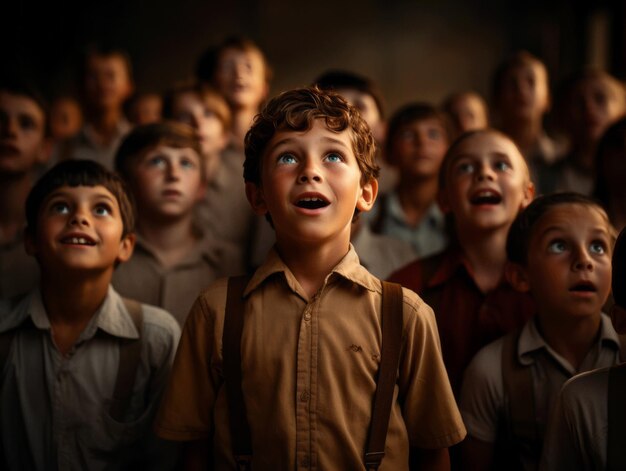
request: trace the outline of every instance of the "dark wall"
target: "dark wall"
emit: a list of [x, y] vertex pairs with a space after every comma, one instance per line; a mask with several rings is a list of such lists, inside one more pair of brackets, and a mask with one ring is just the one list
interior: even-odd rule
[[112, 43], [128, 50], [133, 60], [138, 88], [160, 91], [176, 80], [192, 74], [196, 57], [208, 46], [231, 34], [244, 34], [257, 41], [266, 52], [275, 71], [272, 92], [306, 84], [327, 68], [347, 68], [369, 75], [380, 84], [391, 110], [406, 101], [419, 99], [438, 102], [451, 91], [471, 88], [487, 95], [491, 74], [497, 63], [513, 49], [525, 48], [544, 58], [555, 80], [594, 60], [588, 50], [590, 18], [599, 10], [609, 19], [606, 34], [610, 50], [608, 68], [619, 74], [625, 74], [624, 1], [578, 2], [559, 0], [553, 2], [486, 0], [477, 5], [459, 0], [318, 0], [314, 2], [286, 2], [282, 0], [213, 1], [183, 0], [113, 1], [76, 4], [50, 2], [37, 6], [23, 2], [8, 3], [0, 34], [0, 50], [5, 70], [22, 69], [35, 76], [46, 94], [70, 91], [73, 84], [75, 60], [86, 43], [93, 41]]

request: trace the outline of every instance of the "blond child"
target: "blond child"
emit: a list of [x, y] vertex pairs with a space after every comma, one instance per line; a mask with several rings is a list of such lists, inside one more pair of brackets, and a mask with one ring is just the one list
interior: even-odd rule
[[443, 357], [454, 390], [458, 394], [464, 369], [477, 351], [487, 343], [522, 325], [533, 314], [533, 304], [528, 295], [517, 293], [504, 278], [506, 258], [505, 243], [509, 228], [519, 211], [529, 204], [535, 194], [524, 158], [510, 138], [497, 131], [490, 129], [466, 133], [454, 143], [446, 154], [439, 176], [440, 182], [438, 199], [440, 206], [451, 222], [453, 242], [443, 253], [412, 263], [392, 275], [389, 279], [416, 291], [434, 309], [441, 338]]
[[525, 209], [512, 225], [507, 242], [507, 279], [518, 291], [530, 293], [536, 305], [536, 315], [522, 328], [488, 345], [477, 354], [466, 370], [459, 404], [470, 435], [463, 445], [465, 467], [471, 469], [537, 469], [541, 454], [545, 426], [552, 411], [559, 391], [566, 380], [581, 372], [616, 364], [619, 360], [619, 339], [608, 317], [601, 312], [610, 291], [611, 269], [611, 254], [614, 238], [614, 231], [604, 210], [593, 201], [581, 195], [570, 193], [556, 193], [538, 198]]
[[[264, 263], [248, 282], [243, 297], [244, 317], [241, 357], [243, 399], [251, 437], [252, 468], [269, 469], [317, 468], [322, 469], [362, 469], [381, 350], [380, 339], [381, 282], [364, 270], [350, 244], [351, 224], [356, 212], [369, 211], [377, 195], [373, 137], [358, 112], [341, 98], [314, 88], [288, 91], [270, 101], [246, 136], [246, 161], [244, 169], [247, 196], [254, 210], [271, 220], [278, 240]], [[224, 389], [222, 343], [227, 280], [219, 280], [198, 299], [188, 319], [168, 391], [155, 426], [161, 437], [187, 442], [188, 466], [207, 460], [212, 448], [216, 469], [236, 468], [228, 430], [228, 402], [233, 398]], [[432, 312], [411, 291], [403, 290], [401, 355], [392, 404], [382, 470], [408, 470], [409, 450], [414, 448], [426, 469], [447, 469], [447, 447], [463, 439], [464, 433], [442, 364]]]
[[143, 302], [161, 307], [172, 313], [182, 327], [194, 299], [214, 280], [220, 277], [243, 272], [242, 252], [231, 242], [215, 238], [209, 231], [204, 231], [194, 223], [194, 209], [203, 200], [206, 183], [200, 144], [193, 129], [183, 124], [166, 121], [137, 127], [125, 138], [116, 157], [116, 169], [125, 179], [137, 205], [137, 242], [134, 254], [129, 261], [118, 268], [113, 276], [113, 284], [121, 294]]

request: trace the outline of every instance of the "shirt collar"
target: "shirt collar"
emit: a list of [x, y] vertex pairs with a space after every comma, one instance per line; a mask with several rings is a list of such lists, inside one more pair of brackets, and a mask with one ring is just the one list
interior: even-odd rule
[[[211, 265], [217, 265], [220, 260], [220, 255], [222, 251], [220, 242], [211, 235], [208, 231], [194, 228], [195, 233], [200, 236], [193, 248], [176, 266], [191, 265], [196, 263], [202, 258], [206, 259]], [[145, 252], [157, 261], [158, 257], [156, 256], [157, 250], [152, 247], [138, 232], [136, 236], [135, 250], [141, 250]]]
[[[251, 292], [255, 290], [269, 278], [277, 274], [282, 274], [287, 284], [292, 291], [307, 299], [295, 277], [292, 273], [289, 268], [282, 260], [274, 247], [269, 252], [265, 261], [253, 275], [244, 292], [244, 296], [248, 296]], [[351, 281], [370, 291], [376, 291], [379, 286], [376, 278], [372, 275], [360, 264], [358, 256], [351, 243], [349, 250], [344, 257], [333, 269], [330, 274], [326, 277], [325, 284], [329, 283], [334, 277], [338, 276]]]

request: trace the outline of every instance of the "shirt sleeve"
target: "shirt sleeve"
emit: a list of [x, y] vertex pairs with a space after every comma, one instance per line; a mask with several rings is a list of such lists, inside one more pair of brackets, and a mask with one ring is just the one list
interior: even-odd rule
[[408, 302], [405, 294], [405, 336], [399, 372], [400, 401], [403, 405], [402, 412], [407, 429], [410, 445], [418, 448], [429, 449], [446, 448], [461, 441], [465, 437], [466, 431], [456, 404], [443, 362], [436, 323], [432, 309], [420, 300], [415, 303]]
[[465, 372], [459, 400], [459, 405], [463, 419], [468, 431], [468, 435], [484, 442], [492, 443], [496, 441], [498, 426], [504, 410], [503, 381], [501, 371], [502, 341], [498, 340], [479, 351], [470, 363]]
[[216, 352], [221, 345], [216, 345], [215, 310], [211, 308], [208, 299], [210, 289], [199, 297], [192, 307], [184, 327], [172, 371], [155, 424], [155, 431], [161, 438], [178, 441], [191, 441], [209, 438], [213, 419], [213, 411], [218, 389], [221, 384], [221, 379], [212, 366], [216, 357]]

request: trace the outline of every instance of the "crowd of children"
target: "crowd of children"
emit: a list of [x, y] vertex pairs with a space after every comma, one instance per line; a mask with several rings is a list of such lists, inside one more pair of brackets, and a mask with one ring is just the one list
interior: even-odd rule
[[318, 469], [322, 470], [495, 469], [618, 469], [626, 467], [626, 453], [620, 443], [626, 410], [619, 402], [626, 392], [624, 331], [626, 324], [626, 235], [617, 236], [626, 223], [626, 87], [606, 71], [582, 70], [551, 93], [547, 66], [525, 50], [510, 55], [493, 74], [491, 105], [475, 91], [454, 91], [439, 105], [410, 99], [387, 118], [381, 91], [371, 79], [343, 69], [323, 72], [307, 86], [270, 95], [271, 68], [262, 50], [251, 40], [235, 36], [206, 51], [198, 60], [195, 78], [183, 78], [162, 93], [135, 89], [130, 57], [121, 49], [88, 48], [79, 69], [79, 97], [59, 96], [49, 105], [25, 77], [3, 77], [0, 87], [0, 469]]

